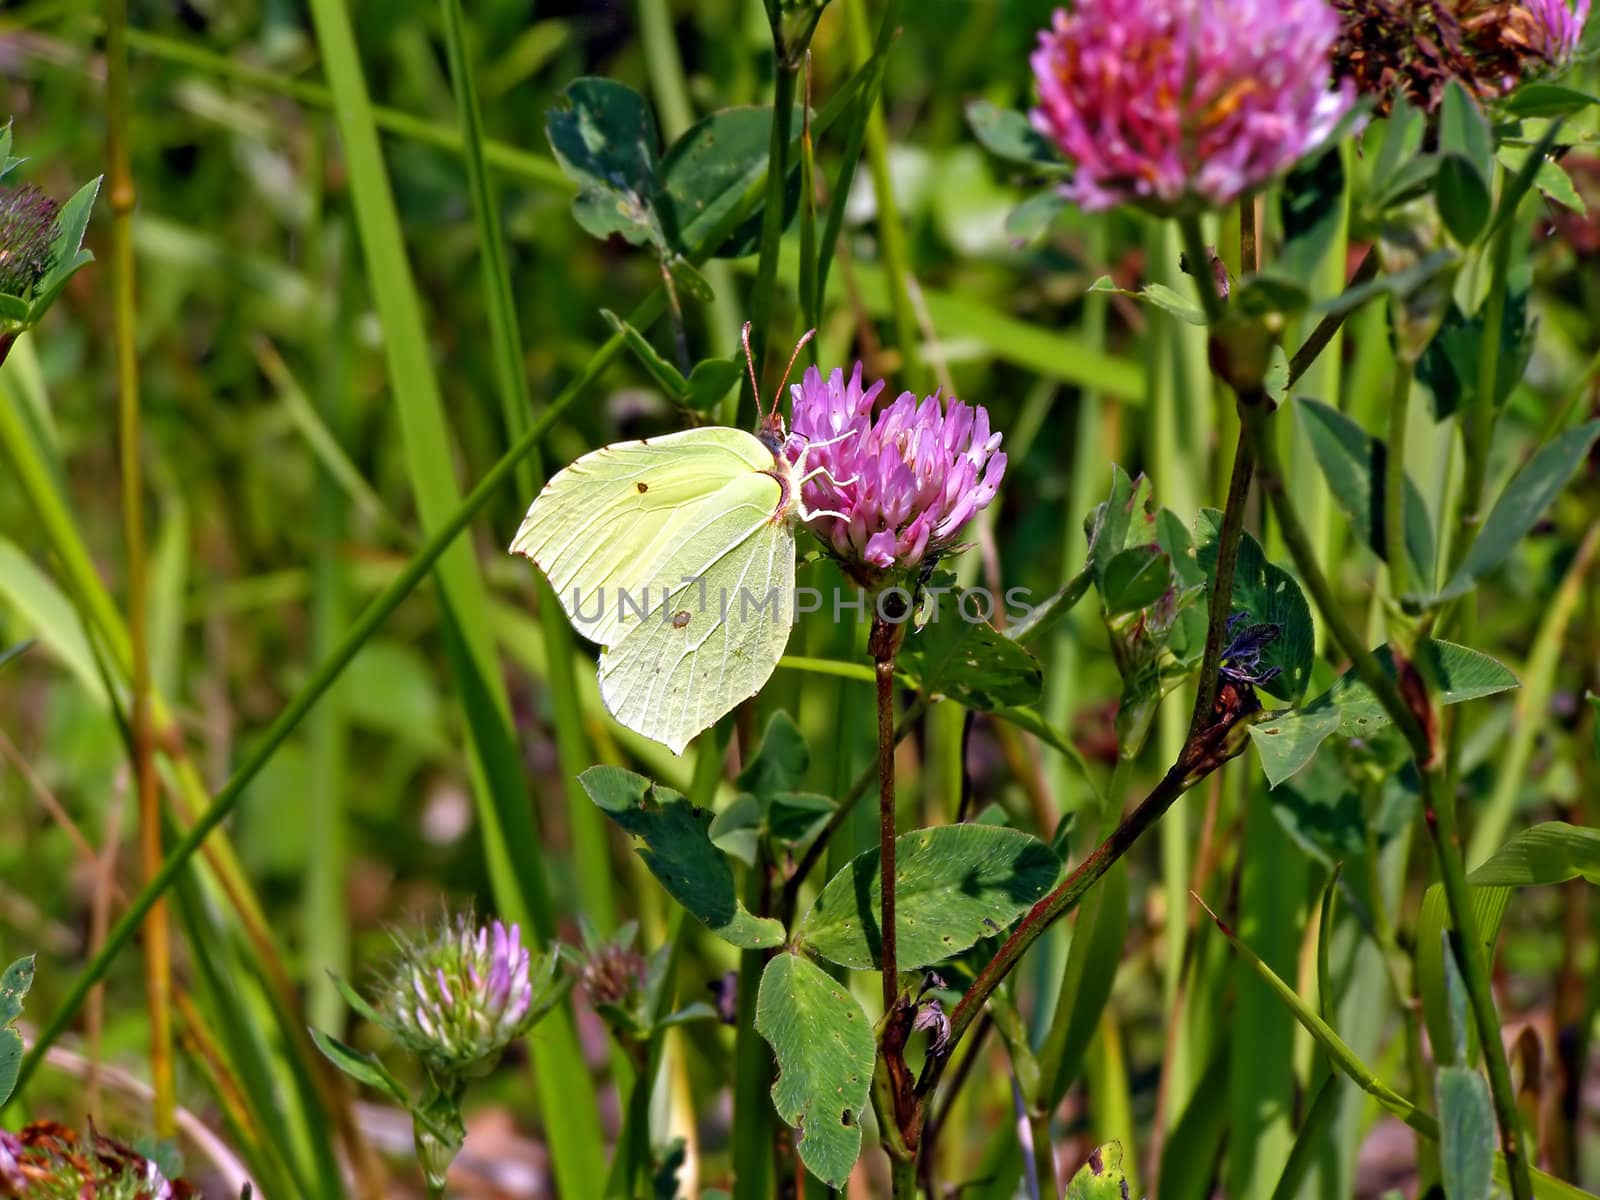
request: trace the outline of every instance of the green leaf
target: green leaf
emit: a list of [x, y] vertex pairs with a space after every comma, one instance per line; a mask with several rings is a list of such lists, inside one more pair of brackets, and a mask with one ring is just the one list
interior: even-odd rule
[[975, 100], [966, 105], [965, 114], [968, 125], [981, 144], [997, 157], [1027, 166], [1045, 175], [1063, 175], [1070, 169], [1053, 143], [1035, 127], [1023, 112], [1002, 108], [986, 100]]
[[998, 631], [985, 619], [993, 610], [991, 593], [955, 588], [929, 588], [924, 592], [931, 600], [925, 625], [907, 636], [899, 661], [900, 668], [916, 680], [919, 689], [928, 699], [944, 696], [974, 710], [987, 711], [1033, 703], [1042, 693], [1042, 670], [1036, 658], [1024, 647]]
[[1238, 281], [1234, 288], [1229, 306], [1246, 317], [1262, 317], [1274, 314], [1295, 314], [1303, 311], [1311, 305], [1311, 295], [1304, 286], [1275, 269], [1250, 274]]
[[1534, 179], [1534, 185], [1549, 199], [1582, 216], [1588, 215], [1587, 205], [1570, 176], [1561, 164], [1550, 158], [1540, 160]]
[[1095, 507], [1085, 521], [1085, 531], [1088, 541], [1087, 563], [1098, 589], [1103, 595], [1107, 568], [1112, 558], [1129, 546], [1156, 543], [1156, 518], [1152, 511], [1152, 486], [1143, 475], [1131, 480], [1121, 467], [1113, 464], [1111, 490], [1108, 499]]
[[604, 78], [584, 77], [571, 82], [546, 117], [546, 134], [555, 157], [566, 174], [581, 186], [573, 202], [574, 216], [585, 230], [602, 239], [616, 232], [635, 245], [652, 244], [665, 249], [666, 243], [653, 203], [657, 187], [657, 132], [647, 101], [629, 87]]
[[[1387, 449], [1383, 440], [1370, 435], [1356, 422], [1330, 406], [1314, 400], [1300, 400], [1299, 405], [1312, 448], [1335, 499], [1350, 520], [1356, 533], [1384, 562], [1389, 560], [1388, 548], [1384, 544], [1384, 498]], [[1407, 473], [1404, 520], [1408, 557], [1416, 578], [1433, 580], [1435, 548], [1433, 531], [1425, 501]]]
[[1440, 1169], [1446, 1197], [1450, 1200], [1488, 1200], [1491, 1188], [1496, 1140], [1494, 1116], [1487, 1082], [1477, 1071], [1463, 1067], [1446, 1067], [1439, 1070], [1436, 1080], [1436, 1093], [1440, 1130]]
[[[1044, 842], [1012, 828], [964, 823], [921, 830], [896, 839], [896, 907], [898, 967], [908, 971], [946, 960], [986, 937], [1002, 932], [1049, 890], [1060, 872], [1060, 861]], [[878, 850], [863, 852], [829, 881], [799, 926], [795, 939], [829, 960], [857, 969], [877, 967], [881, 938], [879, 923], [881, 893]]]
[[1396, 95], [1390, 115], [1380, 123], [1383, 133], [1371, 170], [1369, 186], [1371, 197], [1377, 208], [1387, 207], [1393, 197], [1401, 195], [1409, 184], [1400, 174], [1405, 168], [1427, 158], [1420, 153], [1426, 128], [1423, 114], [1401, 95]]
[[708, 411], [724, 398], [741, 376], [742, 364], [739, 359], [732, 357], [706, 359], [695, 365], [690, 374], [682, 401], [690, 409], [702, 412]]
[[81, 247], [102, 179], [98, 177], [80, 188], [57, 213], [54, 236], [51, 249], [51, 267], [35, 287], [31, 300], [28, 323], [37, 324], [77, 270], [94, 261], [94, 255]]
[[755, 1030], [771, 1045], [779, 1072], [770, 1092], [778, 1115], [797, 1132], [797, 1149], [806, 1167], [829, 1187], [842, 1187], [859, 1157], [861, 1144], [860, 1117], [868, 1100], [876, 1052], [871, 1022], [846, 987], [797, 953], [776, 955], [763, 970], [756, 1006]]
[[[1249, 730], [1272, 788], [1302, 769], [1327, 737], [1336, 732], [1348, 737], [1369, 737], [1391, 724], [1376, 696], [1361, 682], [1352, 667], [1331, 688], [1303, 708], [1252, 725]], [[1433, 640], [1420, 643], [1416, 654], [1426, 678], [1430, 671], [1441, 687], [1437, 699], [1447, 705], [1496, 694], [1518, 686], [1516, 677], [1499, 662], [1474, 650], [1448, 642]], [[1386, 673], [1394, 676], [1392, 653], [1386, 644], [1374, 653]]]
[[[734, 213], [752, 187], [766, 176], [774, 114], [771, 106], [744, 106], [719, 110], [698, 121], [669, 148], [660, 165], [657, 205], [668, 241], [683, 253], [691, 253]], [[743, 223], [722, 245], [711, 250], [716, 257], [740, 257], [753, 251], [762, 215], [757, 213]], [[792, 199], [786, 195], [786, 210], [799, 198], [797, 189]], [[798, 132], [802, 124], [798, 112], [791, 126]]]
[[[1268, 560], [1259, 542], [1247, 531], [1241, 536], [1231, 596], [1231, 608], [1245, 613], [1250, 624], [1269, 623], [1279, 626], [1278, 636], [1264, 649], [1260, 660], [1262, 668], [1279, 667], [1281, 674], [1262, 687], [1266, 692], [1292, 703], [1302, 696], [1309, 682], [1314, 649], [1310, 610], [1300, 586], [1291, 573]], [[1222, 514], [1212, 509], [1202, 509], [1196, 524], [1197, 559], [1208, 580], [1215, 578], [1218, 543]]]
[[1491, 857], [1470, 872], [1468, 882], [1477, 887], [1515, 887], [1557, 884], [1581, 877], [1593, 884], [1600, 884], [1600, 830], [1558, 822], [1545, 822], [1519, 832]]
[[[1312, 757], [1310, 766], [1287, 785], [1270, 792], [1271, 809], [1285, 830], [1308, 852], [1330, 865], [1365, 854], [1366, 820], [1358, 790], [1351, 785], [1345, 765], [1333, 754]], [[1267, 771], [1269, 781], [1273, 779], [1273, 771]], [[1262, 750], [1263, 763], [1267, 753]]]
[[1301, 161], [1283, 181], [1279, 204], [1284, 243], [1276, 264], [1286, 277], [1308, 287], [1312, 285], [1345, 216], [1345, 176], [1341, 151], [1335, 145], [1317, 158]]
[[1440, 112], [1439, 144], [1443, 153], [1460, 155], [1481, 178], [1487, 181], [1490, 174], [1493, 146], [1488, 122], [1473, 96], [1459, 80], [1451, 79], [1447, 85]]
[[1451, 235], [1464, 246], [1472, 244], [1487, 225], [1491, 211], [1491, 199], [1488, 185], [1483, 175], [1462, 155], [1446, 154], [1441, 157], [1433, 182], [1435, 198], [1440, 216]]
[[0, 326], [8, 323], [18, 326], [30, 324], [31, 305], [20, 297], [0, 292]]
[[[1434, 416], [1441, 420], [1472, 404], [1477, 394], [1477, 372], [1484, 334], [1484, 318], [1481, 312], [1468, 317], [1453, 303], [1440, 327], [1418, 362], [1417, 377], [1429, 388]], [[1508, 295], [1502, 326], [1494, 405], [1500, 407], [1523, 376], [1533, 349], [1534, 329], [1527, 320], [1528, 296], [1526, 290]]]
[[1051, 189], [1036, 193], [1021, 202], [1008, 214], [1005, 223], [1005, 231], [1007, 235], [1022, 242], [1030, 242], [1044, 233], [1061, 213], [1071, 207], [1071, 202], [1057, 190]]
[[688, 383], [676, 367], [662, 358], [641, 332], [609, 309], [600, 309], [601, 316], [614, 331], [622, 335], [625, 343], [636, 359], [656, 383], [674, 401], [680, 400], [688, 391]]
[[765, 802], [781, 793], [793, 792], [803, 785], [810, 763], [810, 753], [803, 735], [787, 712], [780, 709], [772, 714], [757, 749], [745, 765], [737, 779], [738, 788]]
[[35, 972], [35, 956], [29, 955], [12, 962], [0, 978], [0, 1028], [9, 1027], [22, 1015], [24, 1000], [33, 983]]
[[1115, 616], [1136, 611], [1153, 604], [1164, 596], [1172, 585], [1172, 559], [1156, 544], [1128, 548], [1115, 555], [1107, 565], [1102, 597], [1107, 615]]
[[1431, 602], [1436, 604], [1451, 600], [1472, 590], [1483, 577], [1507, 560], [1518, 542], [1525, 536], [1567, 483], [1600, 436], [1600, 420], [1594, 420], [1563, 433], [1539, 450], [1507, 485], [1450, 581]]
[[1068, 1183], [1065, 1195], [1066, 1200], [1129, 1200], [1128, 1184], [1122, 1166], [1123, 1151], [1120, 1142], [1110, 1142], [1092, 1151], [1084, 1165], [1076, 1172]]
[[1518, 118], [1545, 118], [1569, 115], [1600, 102], [1596, 97], [1576, 89], [1556, 84], [1535, 82], [1522, 86], [1503, 103], [1502, 110], [1506, 115]]
[[[24, 1043], [21, 1035], [12, 1025], [22, 1015], [24, 999], [33, 982], [35, 969], [34, 955], [28, 955], [13, 962], [0, 977], [0, 1109], [6, 1105], [16, 1085], [24, 1053]], [[4, 149], [0, 147], [0, 158], [4, 158]]]
[[1203, 309], [1195, 302], [1169, 286], [1158, 283], [1150, 284], [1136, 291], [1118, 287], [1110, 276], [1101, 276], [1087, 290], [1091, 292], [1100, 292], [1121, 295], [1152, 304], [1182, 321], [1192, 325], [1203, 326], [1208, 323]]
[[309, 1031], [316, 1048], [338, 1069], [356, 1081], [384, 1094], [408, 1109], [412, 1107], [410, 1099], [402, 1086], [373, 1055], [364, 1054], [336, 1038], [312, 1027]]
[[596, 765], [578, 777], [589, 797], [623, 830], [645, 842], [639, 853], [655, 876], [679, 903], [715, 934], [734, 945], [748, 950], [781, 946], [785, 935], [779, 921], [752, 916], [737, 899], [732, 868], [710, 840], [711, 811], [693, 806], [683, 795], [622, 768]]

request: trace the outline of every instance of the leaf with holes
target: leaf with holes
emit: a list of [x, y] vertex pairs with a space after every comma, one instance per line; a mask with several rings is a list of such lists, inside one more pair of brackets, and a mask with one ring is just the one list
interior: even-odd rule
[[783, 944], [784, 928], [777, 920], [754, 917], [738, 900], [731, 866], [709, 838], [712, 812], [692, 806], [683, 795], [627, 770], [610, 766], [593, 766], [578, 777], [592, 801], [625, 831], [645, 842], [638, 853], [669, 893], [707, 928], [731, 944], [746, 949], [772, 948]]
[[13, 962], [0, 977], [0, 1108], [6, 1104], [16, 1084], [24, 1051], [23, 1037], [12, 1025], [22, 1015], [24, 999], [33, 982], [35, 967], [34, 956], [28, 955]]
[[[1326, 738], [1336, 732], [1348, 737], [1370, 737], [1391, 724], [1376, 696], [1362, 683], [1352, 667], [1326, 692], [1302, 708], [1250, 726], [1249, 733], [1261, 757], [1270, 785], [1274, 787], [1303, 768]], [[1422, 643], [1416, 651], [1425, 676], [1430, 672], [1439, 683], [1438, 701], [1446, 705], [1489, 696], [1517, 687], [1516, 677], [1498, 661], [1466, 647], [1437, 640]], [[1387, 645], [1373, 652], [1386, 673], [1394, 675], [1392, 655]]]
[[[896, 891], [897, 959], [900, 970], [912, 970], [946, 960], [984, 938], [1005, 930], [1051, 888], [1060, 872], [1060, 861], [1044, 842], [1014, 829], [976, 824], [960, 824], [920, 830], [896, 839]], [[797, 930], [795, 939], [829, 960], [860, 970], [879, 966], [881, 888], [878, 849], [858, 855], [826, 885]]]
[[1066, 1200], [1129, 1200], [1129, 1187], [1122, 1167], [1123, 1151], [1120, 1143], [1113, 1141], [1095, 1149], [1069, 1182], [1066, 1191]]
[[899, 667], [915, 679], [925, 696], [945, 696], [969, 708], [986, 711], [1034, 703], [1042, 693], [1042, 668], [1031, 652], [994, 628], [987, 619], [994, 611], [992, 595], [987, 592], [940, 588], [927, 590], [931, 600], [925, 625], [907, 636], [899, 658]]
[[778, 1115], [797, 1132], [797, 1149], [806, 1167], [831, 1188], [842, 1187], [859, 1157], [861, 1144], [860, 1117], [868, 1100], [875, 1059], [875, 1041], [870, 1020], [846, 987], [798, 954], [779, 954], [767, 964], [760, 981], [754, 1028], [773, 1048], [778, 1074], [770, 1092]]
[[546, 134], [561, 169], [581, 187], [573, 202], [574, 217], [587, 232], [602, 239], [618, 233], [634, 245], [651, 244], [663, 250], [667, 244], [653, 203], [657, 185], [657, 134], [654, 119], [644, 98], [627, 86], [604, 78], [584, 77], [569, 83], [557, 104], [547, 111]]

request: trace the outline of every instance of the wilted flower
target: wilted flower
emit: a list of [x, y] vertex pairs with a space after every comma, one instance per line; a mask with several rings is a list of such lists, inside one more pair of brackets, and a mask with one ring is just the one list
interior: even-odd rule
[[1077, 166], [1065, 193], [1086, 210], [1097, 210], [1130, 201], [1165, 213], [1193, 203], [1221, 206], [1271, 180], [1328, 137], [1352, 104], [1353, 87], [1331, 84], [1331, 52], [1340, 24], [1325, 0], [1078, 0], [1071, 13], [1058, 9], [1031, 59], [1041, 98], [1032, 120]]
[[588, 957], [581, 969], [580, 983], [591, 1004], [598, 1008], [629, 1008], [638, 997], [647, 968], [645, 957], [633, 948], [630, 936], [627, 940], [615, 939], [605, 942]]
[[169, 1181], [155, 1162], [131, 1147], [92, 1130], [87, 1138], [79, 1138], [72, 1130], [51, 1122], [39, 1122], [23, 1128], [18, 1135], [0, 1132], [0, 1196], [40, 1200], [187, 1200], [199, 1194], [183, 1180]]
[[437, 1071], [466, 1075], [493, 1065], [505, 1048], [525, 1031], [533, 1015], [534, 986], [530, 953], [522, 944], [518, 925], [507, 927], [498, 921], [477, 929], [467, 917], [459, 917], [425, 941], [401, 944], [401, 954], [378, 1006], [385, 1025], [407, 1046]]
[[874, 416], [874, 405], [884, 388], [883, 380], [863, 389], [859, 362], [848, 382], [839, 368], [825, 380], [815, 367], [808, 369], [801, 383], [793, 386], [793, 428], [788, 455], [805, 475], [822, 471], [803, 485], [802, 499], [810, 515], [807, 525], [857, 580], [876, 585], [890, 572], [912, 572], [951, 549], [966, 523], [994, 499], [1006, 464], [999, 433], [992, 433], [986, 409], [953, 400], [944, 408], [937, 394], [921, 400], [907, 391]]
[[54, 201], [32, 185], [19, 188], [0, 188], [0, 294], [28, 298], [50, 267], [58, 206]]

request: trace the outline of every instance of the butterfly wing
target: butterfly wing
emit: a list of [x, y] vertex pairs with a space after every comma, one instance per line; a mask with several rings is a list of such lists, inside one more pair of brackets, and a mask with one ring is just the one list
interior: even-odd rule
[[689, 740], [761, 689], [771, 675], [787, 643], [793, 617], [795, 555], [793, 529], [787, 520], [773, 517], [780, 496], [774, 480], [760, 475], [727, 491], [733, 507], [713, 521], [678, 556], [685, 578], [649, 615], [600, 656], [600, 691], [609, 710], [625, 725], [681, 753]]
[[625, 600], [638, 603], [646, 591], [659, 598], [661, 585], [676, 587], [680, 581], [671, 560], [679, 544], [727, 502], [717, 497], [726, 488], [772, 466], [772, 453], [750, 434], [734, 429], [704, 428], [604, 447], [585, 455], [551, 478], [529, 509], [510, 548], [532, 559], [545, 574], [569, 619], [583, 636], [604, 646], [620, 638], [619, 612], [629, 615]]
[[736, 429], [706, 428], [602, 448], [556, 474], [530, 508], [511, 548], [533, 559], [547, 575], [562, 606], [580, 634], [601, 644], [600, 681], [604, 703], [621, 723], [681, 753], [688, 741], [765, 684], [785, 646], [792, 619], [794, 540], [790, 523], [780, 510], [784, 489], [770, 473], [774, 455], [753, 436]]

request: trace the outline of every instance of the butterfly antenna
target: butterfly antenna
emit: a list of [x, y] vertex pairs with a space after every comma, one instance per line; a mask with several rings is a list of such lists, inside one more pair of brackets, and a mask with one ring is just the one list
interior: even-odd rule
[[747, 321], [742, 328], [741, 337], [747, 363], [748, 372], [752, 387], [752, 393], [759, 413], [761, 404], [759, 386], [750, 343], [750, 337], [751, 323]]
[[809, 329], [801, 336], [794, 349], [775, 393], [772, 409], [776, 413], [784, 388], [801, 351], [814, 337], [816, 333], [816, 329]]

